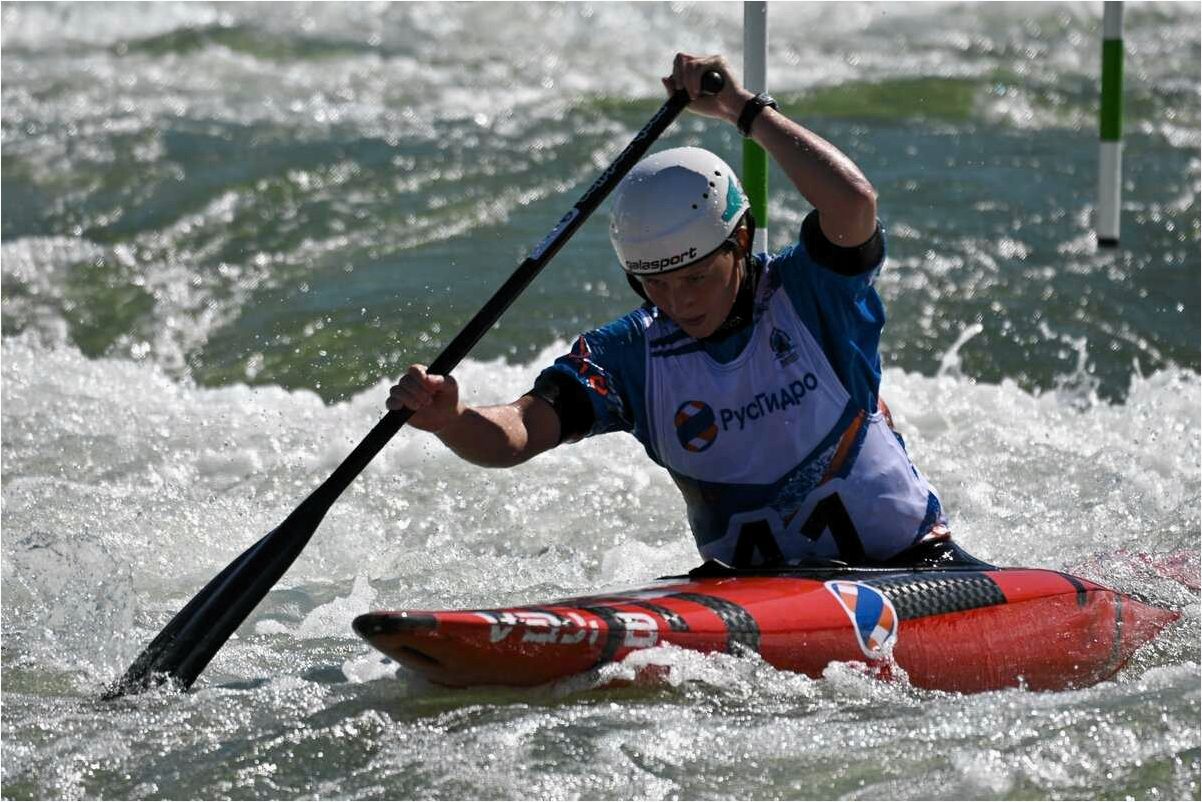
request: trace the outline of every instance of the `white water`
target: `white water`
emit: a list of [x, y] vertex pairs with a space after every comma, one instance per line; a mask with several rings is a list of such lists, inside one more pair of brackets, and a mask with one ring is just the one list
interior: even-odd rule
[[[1113, 684], [1056, 695], [1008, 691], [964, 697], [872, 681], [848, 666], [831, 666], [820, 681], [773, 670], [756, 659], [660, 650], [654, 660], [672, 666], [667, 690], [596, 693], [589, 679], [525, 692], [444, 692], [401, 678], [350, 633], [349, 620], [367, 607], [497, 605], [632, 583], [694, 563], [675, 490], [625, 436], [612, 436], [548, 455], [514, 472], [466, 468], [417, 432], [402, 432], [339, 504], [290, 574], [187, 697], [153, 694], [106, 707], [87, 700], [125, 665], [172, 612], [241, 548], [278, 521], [376, 419], [384, 387], [328, 409], [310, 394], [234, 387], [205, 391], [172, 383], [151, 366], [82, 358], [72, 350], [9, 337], [3, 351], [5, 665], [12, 678], [4, 770], [9, 793], [128, 797], [312, 796], [418, 798], [817, 797], [881, 798], [1090, 797], [1104, 774], [1135, 788], [1195, 789], [1198, 606], [1195, 594], [1124, 562], [1101, 561], [1102, 579], [1183, 610], [1185, 616]], [[885, 384], [898, 426], [945, 495], [963, 542], [989, 560], [1069, 568], [1090, 554], [1125, 547], [1161, 552], [1191, 546], [1197, 530], [1198, 378], [1165, 373], [1136, 381], [1127, 405], [1090, 407], [946, 376], [935, 379], [890, 372]], [[505, 399], [524, 389], [542, 357], [529, 367], [467, 362], [459, 374], [481, 402]]]
[[[874, 168], [896, 257], [883, 279], [898, 362], [937, 376], [888, 369], [883, 392], [915, 458], [942, 493], [959, 541], [984, 560], [1070, 570], [1183, 612], [1114, 682], [1069, 693], [938, 694], [868, 680], [848, 666], [831, 666], [821, 681], [776, 671], [753, 658], [658, 652], [671, 669], [667, 688], [598, 692], [596, 676], [528, 692], [439, 690], [399, 675], [350, 632], [350, 619], [369, 608], [495, 606], [637, 584], [696, 564], [678, 493], [629, 436], [614, 435], [558, 450], [512, 472], [467, 467], [424, 435], [404, 429], [335, 506], [300, 559], [187, 695], [156, 693], [106, 704], [94, 698], [202, 585], [297, 506], [382, 415], [385, 381], [334, 406], [272, 383], [329, 388], [330, 360], [358, 350], [367, 379], [433, 351], [482, 291], [547, 231], [567, 203], [633, 133], [673, 50], [739, 54], [740, 4], [3, 4], [4, 154], [21, 203], [6, 191], [0, 395], [3, 740], [0, 792], [7, 798], [723, 798], [1199, 797], [1199, 597], [1175, 576], [1198, 583], [1200, 382], [1188, 335], [1196, 325], [1198, 163], [1197, 86], [1197, 7], [1129, 3], [1130, 179], [1125, 251], [1095, 255], [1089, 225], [1093, 189], [1081, 143], [1092, 143], [1100, 3], [1064, 4], [773, 4], [772, 87], [780, 95], [833, 87], [857, 105], [816, 123]], [[473, 401], [508, 401], [559, 351], [545, 332], [593, 325], [620, 302], [602, 222], [593, 221], [556, 263], [555, 281], [538, 284], [484, 344], [523, 363], [467, 361], [457, 372]], [[897, 81], [919, 105], [971, 77], [972, 110], [874, 118], [872, 82]], [[782, 245], [808, 208], [779, 191], [772, 201], [773, 240]], [[686, 117], [674, 135], [684, 143], [736, 148], [737, 137]], [[351, 333], [353, 347], [301, 352], [325, 324]], [[1130, 392], [1099, 392], [1099, 375], [1125, 386], [1129, 358], [1160, 371], [1130, 370]], [[380, 330], [334, 316], [372, 305]], [[528, 315], [534, 305], [563, 311], [571, 324]]]
[[[204, 390], [170, 381], [156, 367], [126, 361], [85, 359], [69, 346], [48, 347], [27, 336], [3, 340], [4, 571], [6, 648], [25, 664], [50, 662], [71, 675], [81, 692], [99, 686], [121, 670], [164, 619], [244, 548], [275, 525], [336, 466], [381, 414], [386, 384], [329, 408], [312, 393], [236, 386]], [[350, 618], [368, 607], [496, 605], [631, 583], [688, 568], [696, 559], [677, 490], [628, 435], [611, 435], [551, 452], [513, 471], [493, 471], [462, 464], [426, 434], [404, 428], [340, 500], [258, 618], [281, 619], [300, 637], [342, 638], [351, 647]], [[978, 385], [951, 374], [930, 378], [889, 371], [882, 390], [916, 460], [942, 493], [957, 536], [969, 550], [992, 562], [1071, 569], [1120, 550], [1169, 553], [1196, 547], [1199, 519], [1199, 380], [1194, 374], [1166, 372], [1134, 379], [1126, 405], [1081, 404], [1056, 392], [1034, 397], [1010, 385]], [[518, 396], [562, 345], [556, 344], [529, 367], [467, 361], [458, 372], [472, 402], [499, 402]], [[1120, 575], [1091, 577], [1194, 610], [1197, 600], [1120, 571]], [[257, 676], [258, 667], [240, 667], [233, 647], [216, 664], [217, 674]], [[312, 609], [353, 591], [355, 603]], [[273, 632], [271, 622], [259, 621], [257, 632]]]

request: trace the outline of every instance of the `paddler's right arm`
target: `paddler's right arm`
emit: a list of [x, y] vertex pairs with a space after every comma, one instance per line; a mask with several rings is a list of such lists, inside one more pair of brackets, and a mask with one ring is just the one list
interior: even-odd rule
[[512, 467], [560, 444], [560, 418], [549, 403], [533, 395], [525, 395], [509, 404], [481, 407], [469, 407], [460, 402], [457, 384], [451, 376], [430, 375], [424, 365], [413, 365], [391, 390], [386, 406], [390, 411], [408, 407], [415, 411], [407, 425], [433, 433], [459, 457], [483, 467]]

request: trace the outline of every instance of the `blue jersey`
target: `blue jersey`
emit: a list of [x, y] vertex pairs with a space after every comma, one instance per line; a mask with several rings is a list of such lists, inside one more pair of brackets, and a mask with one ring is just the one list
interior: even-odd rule
[[817, 263], [802, 240], [779, 254], [756, 256], [759, 272], [750, 325], [719, 341], [693, 339], [653, 306], [646, 306], [576, 339], [571, 351], [546, 370], [567, 374], [585, 389], [594, 413], [588, 436], [622, 430], [638, 437], [652, 460], [667, 468], [686, 498], [691, 526], [702, 555], [738, 565], [817, 556], [852, 560], [887, 559], [911, 545], [944, 520], [938, 500], [879, 411], [879, 339], [886, 318], [881, 300], [872, 285], [885, 259], [855, 275], [844, 275]]

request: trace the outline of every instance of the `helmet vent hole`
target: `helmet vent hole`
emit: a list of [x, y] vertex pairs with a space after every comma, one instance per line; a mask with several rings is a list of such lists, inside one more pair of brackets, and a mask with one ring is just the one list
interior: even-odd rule
[[709, 182], [709, 186], [712, 188], [715, 188], [716, 186], [716, 185], [713, 181]]
[[708, 193], [703, 193], [703, 196], [701, 196], [705, 199], [708, 199], [709, 195]]
[[692, 208], [695, 210], [696, 209], [698, 209], [698, 205], [696, 204], [692, 204]]

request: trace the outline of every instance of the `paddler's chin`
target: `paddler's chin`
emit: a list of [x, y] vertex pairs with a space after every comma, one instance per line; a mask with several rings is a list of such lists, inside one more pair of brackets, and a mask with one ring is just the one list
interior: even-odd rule
[[692, 318], [678, 318], [669, 314], [670, 318], [687, 334], [694, 339], [703, 339], [713, 334], [717, 329], [726, 315], [703, 314]]

